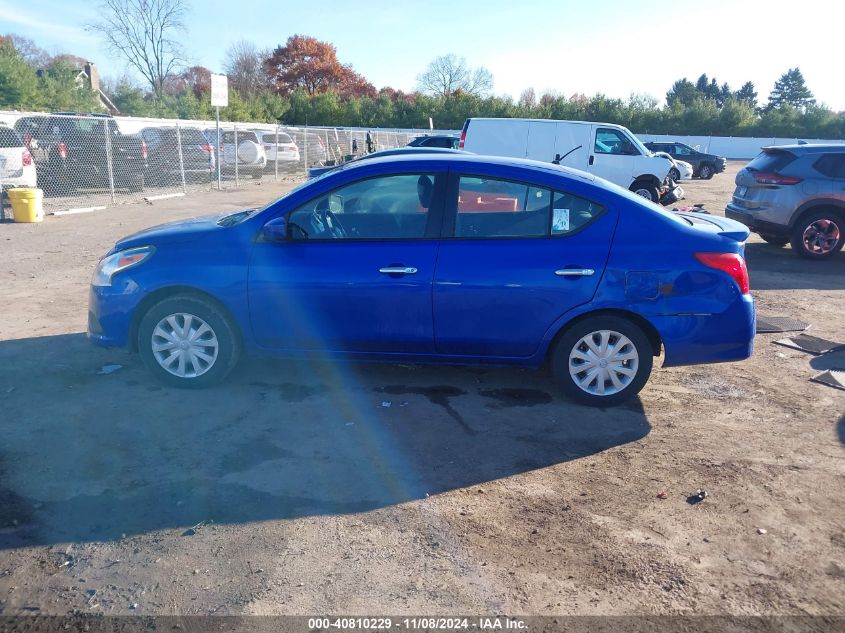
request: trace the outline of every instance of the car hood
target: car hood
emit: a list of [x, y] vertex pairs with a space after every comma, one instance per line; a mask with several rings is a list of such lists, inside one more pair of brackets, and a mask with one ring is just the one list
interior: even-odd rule
[[222, 218], [233, 214], [227, 213], [192, 218], [161, 224], [143, 230], [120, 239], [116, 244], [114, 250], [120, 250], [138, 246], [189, 241], [196, 239], [215, 231], [226, 230], [217, 223]]

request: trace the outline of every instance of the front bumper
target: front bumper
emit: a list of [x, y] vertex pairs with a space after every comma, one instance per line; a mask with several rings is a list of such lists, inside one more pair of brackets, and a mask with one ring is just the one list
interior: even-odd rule
[[112, 286], [89, 286], [89, 301], [87, 337], [92, 343], [105, 347], [129, 347], [129, 337], [132, 324], [132, 317], [142, 297], [141, 289], [133, 280], [126, 278], [121, 280], [118, 276]]

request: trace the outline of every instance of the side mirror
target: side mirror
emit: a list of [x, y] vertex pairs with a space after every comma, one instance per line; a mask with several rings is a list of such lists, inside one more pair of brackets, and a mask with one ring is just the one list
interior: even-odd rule
[[269, 222], [263, 226], [261, 233], [263, 239], [268, 242], [277, 243], [288, 241], [287, 221], [285, 217], [279, 217]]

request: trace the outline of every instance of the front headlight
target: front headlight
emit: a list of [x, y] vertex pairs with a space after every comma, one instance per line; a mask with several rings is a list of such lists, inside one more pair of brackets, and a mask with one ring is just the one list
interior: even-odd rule
[[143, 246], [119, 251], [103, 258], [98, 264], [96, 268], [91, 282], [93, 286], [111, 286], [112, 278], [116, 273], [138, 266], [150, 258], [155, 251], [154, 246]]

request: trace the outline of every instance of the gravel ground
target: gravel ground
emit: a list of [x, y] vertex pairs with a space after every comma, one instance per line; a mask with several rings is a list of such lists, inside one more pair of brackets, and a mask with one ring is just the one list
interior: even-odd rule
[[[566, 402], [545, 374], [511, 369], [246, 361], [223, 387], [197, 392], [176, 391], [152, 381], [135, 356], [91, 347], [84, 338], [88, 281], [97, 259], [122, 235], [161, 221], [263, 204], [289, 185], [267, 184], [60, 218], [49, 217], [40, 225], [0, 224], [0, 579], [0, 614], [442, 614], [453, 613], [572, 614], [845, 615], [845, 393], [808, 381], [813, 374], [831, 365], [845, 366], [845, 356], [814, 357], [771, 344], [779, 335], [759, 335], [754, 357], [742, 363], [656, 370], [637, 401], [613, 410], [591, 410]], [[808, 263], [752, 237], [746, 252], [759, 312], [805, 319], [812, 334], [845, 343], [845, 254], [825, 263]], [[731, 163], [726, 174], [685, 184], [688, 199], [721, 214], [741, 163]], [[701, 504], [687, 501], [699, 487], [709, 493]], [[96, 373], [109, 362], [123, 366], [107, 376]]]

